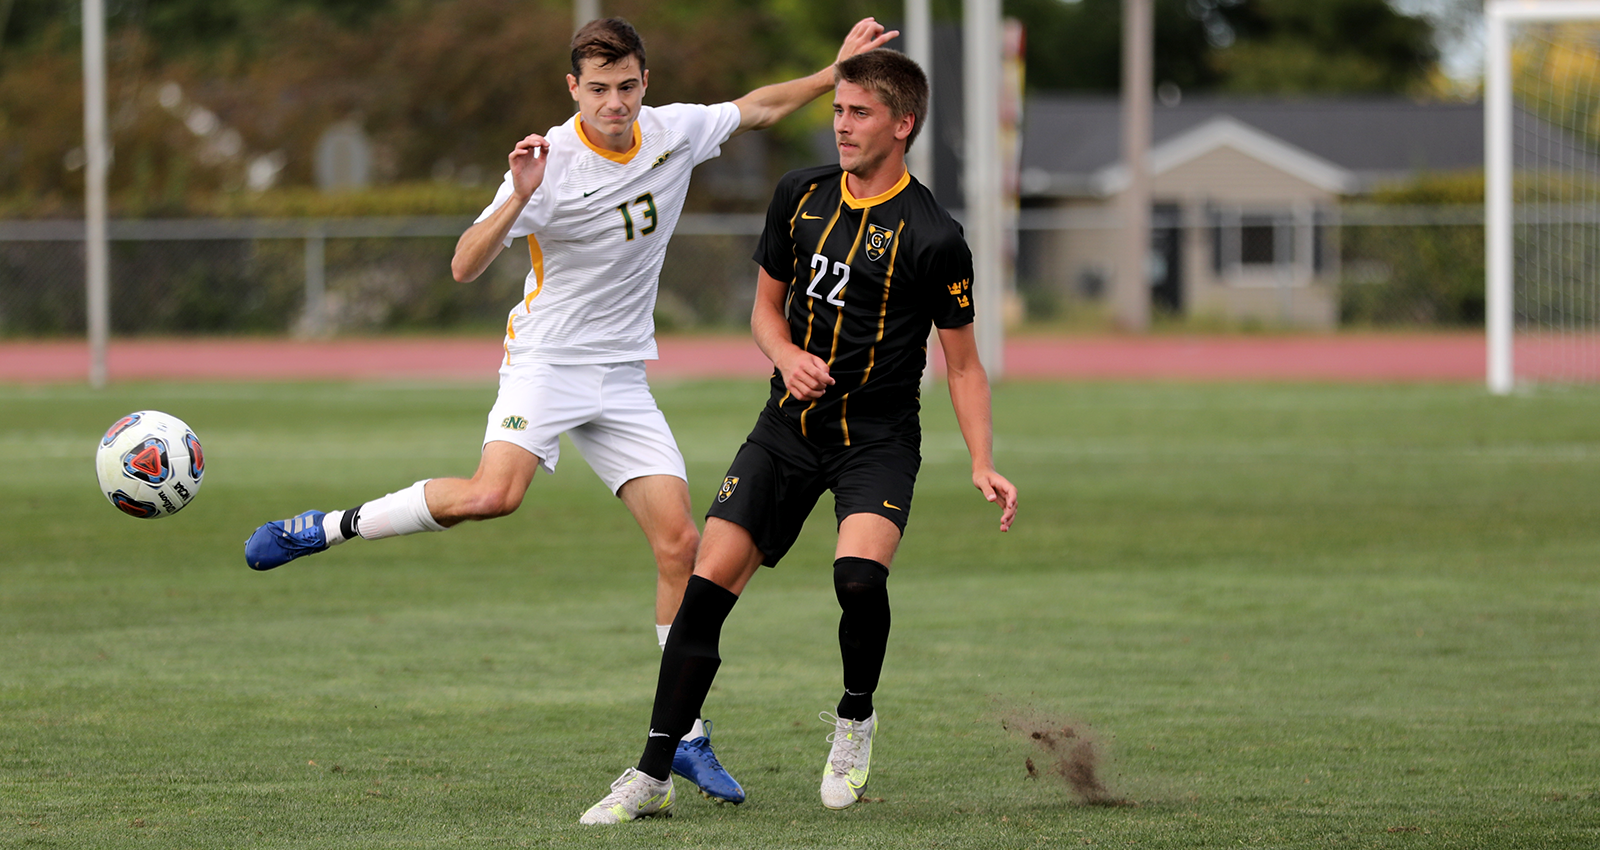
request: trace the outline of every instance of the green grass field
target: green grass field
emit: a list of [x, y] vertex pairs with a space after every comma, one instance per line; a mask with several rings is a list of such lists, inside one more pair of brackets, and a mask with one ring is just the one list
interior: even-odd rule
[[[267, 574], [246, 570], [240, 544], [256, 524], [311, 508], [347, 507], [427, 476], [471, 473], [491, 385], [164, 385], [88, 389], [0, 387], [0, 449], [9, 460], [0, 537], [0, 847], [919, 847], [1218, 847], [1571, 848], [1600, 846], [1600, 397], [1580, 392], [1496, 400], [1475, 387], [1056, 384], [1017, 382], [996, 388], [997, 462], [1022, 491], [1020, 519], [1009, 535], [969, 484], [965, 454], [942, 389], [930, 393], [919, 498], [890, 585], [895, 614], [869, 803], [843, 813], [824, 811], [816, 798], [828, 730], [815, 716], [839, 695], [830, 508], [824, 503], [784, 566], [758, 575], [727, 625], [719, 681], [707, 704], [720, 754], [752, 796], [736, 809], [681, 793], [676, 818], [598, 831], [575, 821], [641, 749], [658, 658], [651, 621], [653, 570], [641, 533], [572, 451], [556, 477], [540, 476], [518, 515], [441, 534], [352, 544]], [[176, 517], [148, 523], [121, 516], [96, 492], [92, 456], [100, 433], [122, 412], [158, 407], [187, 419], [205, 443], [209, 476], [196, 502]], [[765, 394], [761, 383], [700, 382], [656, 387], [688, 457], [697, 513], [703, 510]], [[1093, 738], [1109, 793], [1136, 805], [1084, 806], [1030, 733], [1066, 727]]]

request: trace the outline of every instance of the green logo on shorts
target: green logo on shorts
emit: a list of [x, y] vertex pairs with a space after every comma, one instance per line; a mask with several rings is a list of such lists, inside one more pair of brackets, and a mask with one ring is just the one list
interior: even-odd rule
[[502, 421], [501, 426], [504, 429], [520, 431], [525, 431], [528, 425], [528, 420], [520, 416], [513, 415], [507, 417]]

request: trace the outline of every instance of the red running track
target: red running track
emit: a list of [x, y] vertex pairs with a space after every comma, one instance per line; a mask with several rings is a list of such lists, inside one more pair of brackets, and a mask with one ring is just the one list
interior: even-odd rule
[[[1482, 333], [1443, 334], [1355, 334], [1275, 336], [1122, 336], [1014, 337], [1005, 346], [1004, 375], [1016, 378], [1098, 380], [1412, 382], [1465, 382], [1485, 380], [1486, 347]], [[220, 380], [492, 380], [502, 355], [500, 340], [445, 338], [384, 338], [307, 341], [272, 339], [224, 339], [118, 340], [109, 345], [108, 371], [111, 381]], [[648, 366], [653, 377], [759, 377], [770, 373], [770, 365], [747, 337], [664, 337], [659, 340], [661, 359]], [[0, 342], [0, 383], [29, 384], [87, 381], [89, 357], [84, 341]]]

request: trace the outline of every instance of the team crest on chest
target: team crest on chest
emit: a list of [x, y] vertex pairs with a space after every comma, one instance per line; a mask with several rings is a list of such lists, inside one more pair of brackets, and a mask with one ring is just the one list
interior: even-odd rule
[[866, 244], [866, 255], [869, 260], [875, 262], [881, 259], [890, 246], [895, 234], [891, 230], [869, 223]]
[[731, 497], [739, 482], [739, 477], [733, 476], [726, 476], [717, 497], [719, 503], [724, 502]]

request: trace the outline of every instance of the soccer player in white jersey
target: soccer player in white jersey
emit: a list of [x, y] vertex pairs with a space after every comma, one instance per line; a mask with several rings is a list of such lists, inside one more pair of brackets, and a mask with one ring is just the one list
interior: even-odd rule
[[[260, 526], [245, 543], [246, 561], [262, 571], [358, 537], [368, 540], [443, 529], [464, 521], [507, 516], [519, 506], [539, 467], [556, 472], [560, 435], [565, 432], [643, 528], [658, 567], [655, 619], [661, 647], [690, 577], [700, 536], [691, 513], [684, 461], [646, 383], [644, 361], [657, 358], [653, 321], [659, 273], [695, 165], [718, 155], [721, 144], [734, 135], [767, 127], [834, 87], [832, 66], [813, 75], [757, 89], [732, 102], [713, 105], [676, 104], [655, 108], [642, 105], [649, 79], [643, 42], [630, 24], [617, 18], [589, 22], [574, 37], [568, 86], [579, 113], [547, 133], [525, 136], [508, 156], [509, 169], [495, 198], [458, 242], [451, 270], [459, 282], [473, 281], [512, 242], [525, 237], [533, 264], [522, 297], [508, 316], [498, 396], [488, 416], [480, 464], [472, 478], [432, 478], [345, 511], [311, 511]], [[709, 745], [710, 724], [701, 720], [680, 741], [673, 768], [714, 800], [739, 803], [744, 790], [719, 764]], [[854, 26], [840, 47], [839, 60], [880, 46], [897, 35], [868, 17]]]

